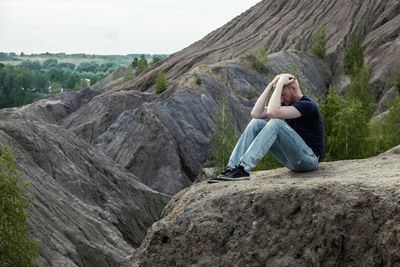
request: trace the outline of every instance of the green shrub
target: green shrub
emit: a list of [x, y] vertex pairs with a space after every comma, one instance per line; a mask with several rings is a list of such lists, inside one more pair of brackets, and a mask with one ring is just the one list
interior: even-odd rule
[[202, 78], [199, 76], [197, 76], [195, 80], [196, 84], [201, 85], [202, 83]]
[[33, 241], [29, 241], [26, 235], [28, 228], [27, 222], [31, 214], [25, 210], [32, 208], [29, 199], [33, 198], [27, 191], [28, 183], [22, 183], [20, 179], [22, 174], [18, 172], [14, 159], [13, 151], [9, 146], [5, 146], [1, 152], [0, 161], [0, 266], [37, 266], [35, 263], [37, 247], [37, 242]]
[[322, 26], [321, 26], [313, 36], [312, 39], [312, 44], [311, 49], [310, 49], [312, 54], [321, 58], [324, 58], [326, 54], [326, 48], [325, 50], [326, 40], [325, 29], [324, 25]]
[[159, 94], [166, 90], [167, 86], [167, 79], [166, 74], [162, 69], [158, 74], [157, 76], [155, 88], [155, 92]]
[[256, 97], [255, 93], [253, 89], [254, 88], [250, 88], [249, 92], [248, 93], [248, 97], [246, 97], [250, 100], [251, 100]]
[[258, 48], [258, 50], [256, 58], [256, 63], [255, 63], [257, 71], [262, 72], [266, 71], [266, 65], [268, 57], [267, 52], [266, 45], [264, 44]]

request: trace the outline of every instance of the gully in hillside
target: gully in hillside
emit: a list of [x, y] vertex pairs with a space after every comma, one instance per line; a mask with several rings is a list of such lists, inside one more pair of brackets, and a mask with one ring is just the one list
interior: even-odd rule
[[[250, 177], [249, 172], [256, 164], [269, 151], [284, 166], [294, 171], [300, 172], [313, 170], [324, 157], [324, 132], [323, 123], [320, 111], [315, 102], [308, 96], [300, 91], [299, 84], [295, 77], [290, 74], [280, 74], [268, 85], [257, 101], [251, 113], [252, 119], [241, 136], [232, 153], [226, 170], [216, 178], [210, 178], [207, 182], [212, 183], [227, 181], [232, 181], [249, 180]], [[271, 92], [273, 92], [267, 107], [266, 103]], [[267, 117], [271, 120], [266, 121]]]

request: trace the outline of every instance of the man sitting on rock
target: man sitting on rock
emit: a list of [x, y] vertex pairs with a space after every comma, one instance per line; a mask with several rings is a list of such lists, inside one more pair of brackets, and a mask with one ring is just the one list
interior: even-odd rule
[[[308, 96], [301, 93], [298, 82], [294, 76], [289, 74], [280, 74], [268, 85], [257, 101], [253, 108], [251, 113], [252, 119], [241, 136], [232, 153], [226, 170], [220, 175], [215, 178], [211, 178], [207, 181], [211, 183], [226, 181], [232, 181], [249, 180], [250, 177], [249, 172], [268, 151], [284, 166], [294, 171], [303, 172], [315, 169], [320, 161], [324, 158], [324, 132], [323, 123], [320, 111], [315, 102]], [[270, 94], [273, 91], [267, 107], [266, 103]], [[268, 122], [264, 119], [271, 118]]]

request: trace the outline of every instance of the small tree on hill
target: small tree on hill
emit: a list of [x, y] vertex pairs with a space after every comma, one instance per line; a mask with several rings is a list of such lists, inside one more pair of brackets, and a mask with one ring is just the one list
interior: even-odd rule
[[351, 75], [355, 75], [356, 74], [358, 70], [362, 68], [364, 64], [364, 54], [365, 48], [361, 44], [364, 38], [363, 33], [362, 35], [361, 31], [357, 31], [352, 34], [346, 48], [346, 52], [344, 56], [344, 72], [347, 74]]
[[367, 156], [370, 150], [368, 140], [369, 135], [368, 128], [368, 124], [369, 116], [361, 101], [357, 99], [344, 99], [337, 94], [337, 89], [330, 86], [328, 95], [320, 106], [321, 111], [324, 122], [326, 149], [326, 160], [333, 160], [348, 159], [361, 158]]
[[327, 137], [328, 153], [328, 158], [335, 159], [348, 159], [361, 158], [365, 157], [368, 150], [367, 142], [368, 132], [368, 117], [363, 108], [363, 104], [357, 100], [345, 101], [345, 106], [336, 113], [332, 121], [332, 135]]
[[335, 86], [330, 86], [328, 90], [328, 94], [320, 105], [320, 109], [324, 124], [325, 139], [327, 139], [327, 137], [332, 135], [332, 126], [334, 118], [334, 117], [340, 110], [344, 108], [345, 104], [345, 99], [339, 96], [337, 92], [338, 90]]
[[20, 179], [21, 175], [18, 171], [14, 161], [13, 150], [6, 145], [1, 152], [0, 161], [0, 266], [37, 266], [35, 263], [37, 247], [37, 242], [29, 241], [26, 235], [28, 228], [27, 222], [31, 214], [25, 211], [31, 207], [29, 200], [31, 197], [27, 192], [28, 183], [22, 183]]
[[136, 56], [131, 63], [131, 67], [134, 69], [137, 67], [138, 63], [138, 59]]
[[157, 93], [161, 93], [166, 90], [167, 86], [167, 79], [166, 74], [163, 69], [158, 74], [157, 76], [155, 88], [155, 92]]
[[216, 173], [220, 173], [224, 169], [225, 169], [228, 163], [230, 155], [232, 152], [237, 141], [237, 138], [235, 134], [235, 121], [233, 116], [227, 104], [226, 96], [222, 100], [221, 106], [217, 108], [213, 116], [213, 120], [215, 121], [215, 127], [214, 132], [211, 137], [212, 144], [212, 148], [210, 151], [213, 157], [213, 159], [207, 162], [206, 161], [206, 165], [216, 167]]
[[137, 64], [136, 71], [136, 76], [138, 75], [146, 69], [148, 68], [148, 63], [144, 55], [143, 54]]
[[347, 87], [346, 92], [347, 98], [355, 100], [359, 100], [362, 104], [367, 113], [368, 117], [372, 116], [375, 110], [375, 106], [373, 103], [375, 99], [375, 95], [374, 90], [369, 84], [369, 74], [367, 65], [363, 65], [360, 69], [354, 69], [353, 75], [351, 77], [351, 84]]
[[326, 54], [326, 50], [325, 47], [326, 43], [326, 39], [325, 28], [323, 24], [313, 36], [312, 39], [312, 44], [311, 49], [310, 49], [312, 54], [321, 58], [324, 58]]

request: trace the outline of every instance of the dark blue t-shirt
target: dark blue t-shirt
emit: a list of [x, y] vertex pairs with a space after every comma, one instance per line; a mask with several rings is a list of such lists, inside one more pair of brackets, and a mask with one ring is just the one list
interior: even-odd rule
[[314, 154], [318, 157], [320, 161], [325, 157], [324, 148], [325, 148], [324, 133], [324, 129], [322, 117], [319, 109], [316, 103], [308, 96], [304, 94], [300, 101], [292, 105], [301, 113], [301, 117], [293, 119], [287, 119], [286, 121], [302, 138], [309, 147], [313, 150]]

